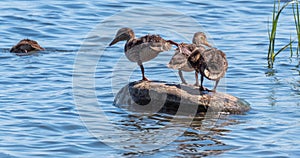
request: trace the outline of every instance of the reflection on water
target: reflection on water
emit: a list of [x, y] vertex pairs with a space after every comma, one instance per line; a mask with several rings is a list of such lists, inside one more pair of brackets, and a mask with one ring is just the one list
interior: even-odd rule
[[268, 69], [266, 73], [266, 75], [271, 82], [272, 83], [270, 86], [268, 99], [270, 103], [269, 104], [273, 106], [276, 105], [281, 102], [285, 102], [287, 104], [299, 104], [299, 102], [297, 98], [286, 98], [285, 96], [286, 94], [294, 96], [299, 96], [299, 82], [300, 78], [299, 67], [299, 60], [296, 58], [287, 58], [285, 59], [280, 59], [276, 65], [276, 68]]
[[[151, 155], [157, 152], [162, 155], [166, 154], [170, 156], [204, 156], [220, 154], [226, 151], [236, 149], [236, 147], [226, 144], [217, 138], [223, 135], [225, 135], [231, 130], [226, 129], [226, 126], [232, 125], [236, 125], [240, 122], [238, 120], [229, 118], [228, 115], [219, 115], [214, 118], [210, 119], [206, 119], [203, 117], [195, 117], [191, 123], [189, 128], [184, 130], [186, 131], [172, 143], [159, 149], [147, 151], [134, 152], [130, 150], [123, 155], [130, 156], [147, 155]], [[145, 135], [149, 135], [154, 131], [169, 125], [175, 115], [171, 115], [160, 113], [151, 116], [147, 116], [139, 114], [134, 114], [128, 115], [121, 120], [115, 120], [112, 122], [116, 122], [120, 128], [124, 128], [124, 130], [137, 131]], [[145, 137], [138, 137], [138, 136], [133, 139], [127, 141], [136, 141], [139, 139], [145, 139]], [[164, 135], [161, 135], [160, 139], [165, 139], [164, 137], [169, 135], [165, 133]], [[173, 124], [175, 130], [179, 125], [177, 124]], [[175, 153], [171, 151], [178, 151]], [[210, 123], [210, 126], [206, 125]], [[186, 128], [183, 125], [182, 128]], [[132, 149], [135, 146], [131, 146]], [[148, 140], [144, 140], [145, 142]]]

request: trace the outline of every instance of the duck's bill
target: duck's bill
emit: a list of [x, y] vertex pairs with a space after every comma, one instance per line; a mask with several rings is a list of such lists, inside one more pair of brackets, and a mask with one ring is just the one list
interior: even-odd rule
[[203, 44], [209, 47], [212, 47], [211, 44], [209, 44], [206, 40]]
[[113, 40], [109, 45], [110, 46], [114, 45], [115, 44], [120, 41], [118, 37], [114, 39]]

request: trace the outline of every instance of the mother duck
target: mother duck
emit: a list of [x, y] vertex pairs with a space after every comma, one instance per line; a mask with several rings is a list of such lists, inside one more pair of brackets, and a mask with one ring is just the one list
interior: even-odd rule
[[172, 46], [172, 44], [178, 46], [178, 44], [170, 40], [165, 40], [161, 37], [158, 35], [146, 35], [139, 38], [136, 38], [134, 33], [132, 29], [125, 27], [127, 28], [123, 28], [119, 29], [113, 40], [109, 45], [110, 46], [114, 45], [115, 44], [120, 41], [126, 41], [125, 47], [124, 49], [126, 57], [132, 62], [136, 62], [140, 67], [142, 74], [142, 80], [147, 81], [149, 80], [145, 77], [144, 71], [143, 62], [146, 62], [154, 58], [161, 52], [170, 50]]

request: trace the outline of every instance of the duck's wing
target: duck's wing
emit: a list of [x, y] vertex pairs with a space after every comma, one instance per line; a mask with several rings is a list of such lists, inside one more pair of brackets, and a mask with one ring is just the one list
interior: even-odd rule
[[158, 35], [148, 35], [141, 38], [144, 38], [142, 39], [149, 43], [150, 47], [153, 51], [159, 52], [168, 51], [170, 50], [172, 46], [171, 43], [168, 42], [164, 39]]
[[189, 62], [188, 63], [188, 58], [192, 53], [192, 52], [195, 47], [192, 46], [194, 45], [182, 43], [178, 45], [178, 47], [175, 52], [168, 65], [169, 68], [176, 69], [183, 69], [185, 71], [192, 71], [193, 69]]
[[208, 79], [213, 80], [217, 80], [223, 77], [225, 74], [227, 70], [228, 66], [228, 64], [225, 53], [220, 50], [216, 49], [217, 48], [214, 48], [203, 51], [201, 54], [200, 63], [202, 63], [200, 70], [203, 75]]
[[162, 38], [158, 35], [147, 35], [137, 39], [133, 39], [127, 42], [127, 43], [125, 46], [125, 52], [130, 61], [134, 61], [139, 60], [144, 61], [142, 62], [148, 61], [156, 57], [160, 52], [167, 51], [171, 49], [171, 44]]
[[135, 47], [139, 47], [139, 49], [151, 49], [146, 51], [150, 51], [159, 52], [166, 51], [170, 50], [172, 45], [168, 42], [158, 35], [147, 35], [136, 39], [131, 39], [133, 40], [128, 41], [125, 47], [125, 51], [132, 49]]
[[172, 57], [167, 66], [170, 68], [175, 69], [179, 69], [183, 67], [188, 64], [187, 58], [186, 55], [182, 54], [178, 49], [175, 52], [175, 53]]

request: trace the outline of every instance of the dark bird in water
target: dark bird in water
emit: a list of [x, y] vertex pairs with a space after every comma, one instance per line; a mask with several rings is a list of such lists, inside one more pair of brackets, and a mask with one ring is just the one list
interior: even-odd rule
[[161, 37], [158, 35], [146, 35], [139, 38], [136, 38], [134, 33], [132, 29], [130, 28], [122, 28], [120, 29], [119, 29], [113, 40], [109, 45], [110, 46], [111, 46], [120, 41], [126, 41], [125, 48], [124, 47], [125, 54], [129, 61], [134, 62], [136, 62], [140, 67], [142, 74], [142, 80], [147, 81], [149, 80], [145, 77], [144, 71], [143, 62], [146, 62], [154, 58], [161, 52], [170, 50], [172, 46], [172, 44], [178, 46], [178, 44], [170, 40], [165, 40]]
[[[199, 51], [203, 51], [207, 48], [205, 47], [210, 47], [212, 46], [208, 43], [206, 35], [202, 32], [196, 32], [193, 37], [193, 43], [191, 44], [181, 43], [179, 47], [175, 50], [175, 53], [171, 59], [168, 65], [168, 67], [174, 69], [178, 69], [178, 73], [180, 77], [183, 84], [187, 84], [183, 76], [182, 71], [188, 72], [195, 71], [195, 75], [196, 81], [195, 85], [198, 86], [199, 86], [198, 78], [198, 74], [188, 61], [188, 57], [196, 50], [199, 49]], [[184, 54], [183, 52], [184, 50]]]
[[195, 70], [196, 72], [201, 74], [201, 81], [200, 90], [207, 90], [207, 89], [203, 87], [203, 83], [204, 77], [210, 80], [216, 81], [215, 85], [213, 89], [214, 90], [208, 90], [215, 92], [220, 79], [224, 76], [227, 70], [228, 66], [228, 64], [225, 53], [215, 48], [211, 48], [204, 51], [199, 50], [199, 49], [193, 52], [188, 58], [188, 60], [191, 65]]
[[34, 51], [39, 51], [46, 50], [40, 46], [36, 41], [28, 39], [24, 39], [20, 41], [17, 45], [13, 46], [10, 50], [10, 52], [15, 53], [28, 53]]

